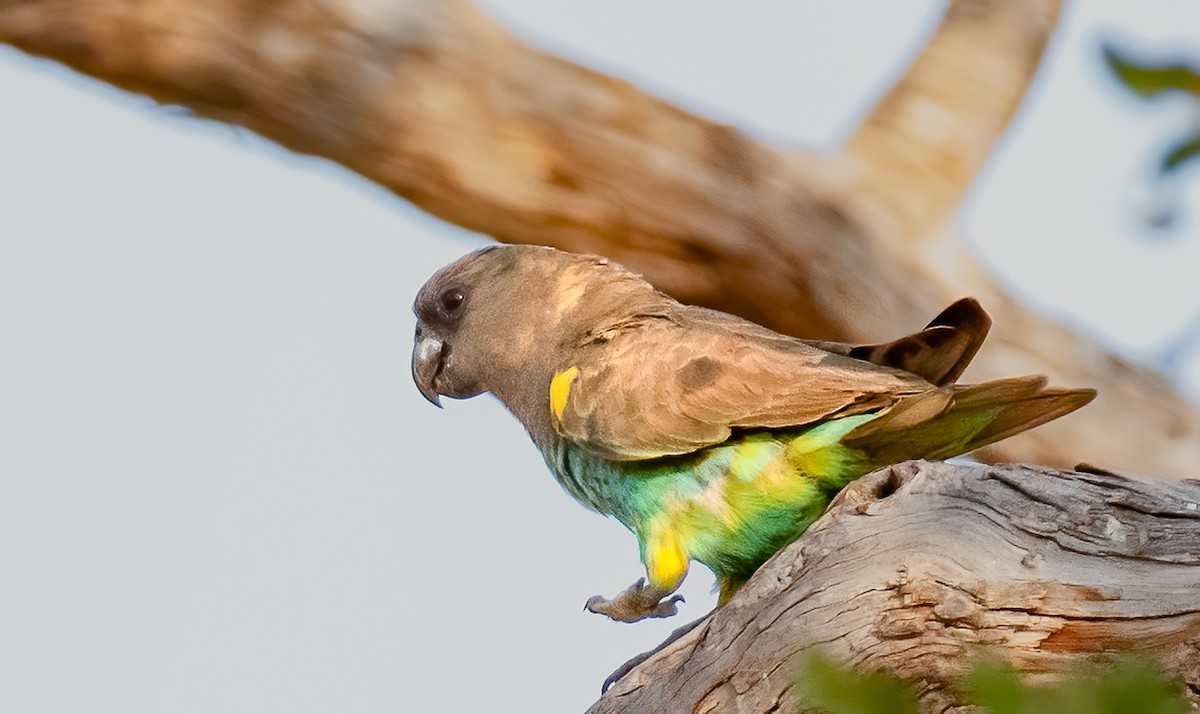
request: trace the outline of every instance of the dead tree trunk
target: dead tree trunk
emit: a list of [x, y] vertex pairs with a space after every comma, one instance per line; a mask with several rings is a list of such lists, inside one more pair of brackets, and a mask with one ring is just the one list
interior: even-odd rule
[[626, 712], [787, 712], [803, 710], [792, 663], [815, 650], [867, 670], [881, 668], [920, 680], [922, 703], [930, 711], [941, 711], [958, 704], [947, 685], [964, 672], [971, 654], [984, 652], [1010, 660], [1022, 672], [1047, 677], [1083, 656], [1101, 657], [1127, 650], [1149, 655], [1186, 682], [1190, 699], [1200, 707], [1200, 481], [1154, 481], [1028, 467], [909, 462], [868, 475], [847, 488], [808, 532], [762, 567], [742, 591], [701, 626], [630, 673], [592, 707], [591, 714]]
[[187, 0], [0, 0], [0, 40], [134, 91], [250, 128], [295, 150], [337, 160], [446, 220], [513, 242], [537, 243], [610, 255], [682, 300], [724, 309], [800, 337], [875, 342], [914, 328], [964, 294], [977, 296], [996, 320], [992, 338], [967, 375], [968, 381], [1043, 372], [1057, 385], [1098, 387], [1101, 395], [1086, 411], [994, 446], [988, 458], [1067, 465], [1083, 459], [1115, 470], [1183, 478], [1200, 462], [1200, 414], [1154, 372], [1132, 365], [1086, 337], [1024, 309], [985, 274], [946, 224], [1017, 107], [1057, 20], [1060, 0], [952, 0], [942, 24], [910, 68], [835, 156], [816, 157], [759, 145], [738, 130], [686, 112], [619, 81], [526, 46], [465, 0]]

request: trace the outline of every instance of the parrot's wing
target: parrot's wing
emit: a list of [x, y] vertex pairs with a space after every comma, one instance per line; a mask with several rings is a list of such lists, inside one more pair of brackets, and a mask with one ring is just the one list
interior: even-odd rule
[[905, 396], [937, 389], [918, 375], [831, 353], [725, 314], [689, 307], [674, 313], [632, 317], [596, 336], [575, 352], [576, 360], [561, 367], [550, 384], [550, 406], [558, 432], [565, 438], [608, 459], [635, 460], [683, 454], [727, 440], [734, 428], [780, 428], [803, 425], [886, 408]]
[[974, 298], [963, 298], [946, 308], [921, 331], [887, 343], [871, 345], [854, 345], [824, 341], [803, 340], [808, 344], [823, 350], [914, 373], [937, 386], [950, 386], [959, 378], [984, 341], [991, 325], [991, 319]]

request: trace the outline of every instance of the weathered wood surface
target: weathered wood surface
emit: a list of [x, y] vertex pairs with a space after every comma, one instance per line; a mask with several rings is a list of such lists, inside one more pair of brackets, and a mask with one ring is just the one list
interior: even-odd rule
[[464, 0], [0, 0], [0, 40], [150, 97], [250, 128], [295, 150], [340, 162], [447, 220], [510, 242], [538, 243], [611, 255], [684, 301], [717, 307], [798, 336], [874, 342], [917, 328], [953, 299], [974, 294], [995, 318], [994, 334], [966, 378], [975, 380], [1044, 372], [1058, 385], [1099, 387], [1098, 401], [1079, 414], [1005, 441], [986, 454], [987, 458], [1067, 465], [1083, 459], [1120, 471], [1187, 477], [1200, 461], [1200, 414], [1155, 373], [1129, 364], [1093, 340], [1023, 309], [989, 278], [946, 224], [1018, 105], [1056, 23], [1061, 0], [954, 0], [924, 51], [835, 156], [813, 156], [761, 146], [735, 128], [708, 121], [646, 94], [629, 84], [528, 47]]
[[804, 710], [795, 686], [798, 659], [813, 651], [868, 669], [883, 668], [921, 680], [922, 703], [931, 711], [945, 711], [959, 704], [946, 687], [980, 651], [1006, 658], [1023, 671], [1046, 677], [1084, 656], [1104, 656], [1123, 649], [1150, 655], [1185, 680], [1191, 700], [1200, 707], [1200, 481], [1143, 480], [1015, 465], [997, 466], [909, 462], [866, 476], [848, 487], [807, 534], [769, 561], [735, 597], [698, 628], [627, 675], [592, 707], [591, 714], [626, 712], [791, 712]]

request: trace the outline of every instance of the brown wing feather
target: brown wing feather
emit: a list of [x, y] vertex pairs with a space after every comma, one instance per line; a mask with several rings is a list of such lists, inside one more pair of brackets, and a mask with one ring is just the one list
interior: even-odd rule
[[921, 331], [886, 343], [870, 345], [855, 345], [823, 341], [805, 341], [817, 348], [917, 374], [937, 386], [947, 386], [956, 382], [984, 341], [991, 325], [991, 319], [974, 298], [963, 298], [946, 308]]
[[734, 428], [778, 428], [802, 425], [888, 407], [903, 397], [936, 388], [917, 375], [826, 352], [734, 317], [697, 308], [682, 307], [668, 315], [658, 315], [606, 334], [577, 350], [571, 365], [579, 370], [556, 428], [564, 437], [609, 459], [634, 460], [687, 453], [726, 440]]

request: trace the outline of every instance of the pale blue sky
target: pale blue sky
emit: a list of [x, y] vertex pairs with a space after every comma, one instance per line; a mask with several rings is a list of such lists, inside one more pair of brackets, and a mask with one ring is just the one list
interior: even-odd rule
[[[613, 667], [711, 606], [711, 576], [694, 569], [680, 621], [617, 625], [581, 611], [588, 595], [615, 593], [640, 574], [635, 542], [620, 526], [584, 511], [557, 488], [519, 426], [490, 398], [429, 408], [409, 382], [412, 295], [432, 271], [485, 240], [427, 217], [373, 185], [321, 160], [296, 157], [241, 130], [196, 120], [0, 48], [0, 559], [0, 712], [356, 712], [502, 709], [519, 700], [526, 711], [581, 711]], [[1162, 143], [1197, 118], [1184, 102], [1146, 106], [1130, 102], [1102, 75], [1096, 45], [1107, 35], [1200, 48], [1200, 6], [1191, 1], [1092, 1], [1071, 6], [1029, 103], [968, 201], [961, 221], [977, 253], [1028, 302], [1102, 335], [1130, 355], [1152, 355], [1200, 311], [1193, 275], [1200, 264], [1200, 178], [1183, 188], [1184, 217], [1170, 238], [1148, 239], [1136, 198]], [[941, 3], [697, 3], [621, 0], [587, 5], [531, 0], [486, 4], [524, 35], [777, 143], [832, 147], [918, 44]], [[1091, 276], [1095, 291], [1064, 290], [1063, 272]], [[1190, 360], [1192, 384], [1200, 384], [1200, 356]]]

